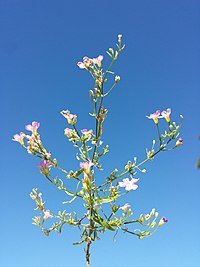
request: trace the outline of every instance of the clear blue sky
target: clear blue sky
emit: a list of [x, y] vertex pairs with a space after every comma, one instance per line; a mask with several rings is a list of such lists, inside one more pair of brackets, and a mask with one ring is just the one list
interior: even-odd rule
[[112, 233], [106, 233], [92, 248], [92, 267], [147, 267], [199, 267], [200, 235], [199, 221], [200, 217], [200, 171], [194, 166], [200, 153], [200, 144], [197, 138], [200, 133], [199, 115], [200, 83], [199, 71], [200, 67], [200, 4], [198, 0], [154, 0], [94, 1], [90, 0], [80, 1], [49, 1], [0, 0], [0, 62], [1, 122], [1, 184], [0, 188], [1, 218], [1, 237], [0, 266], [5, 267], [61, 267], [65, 266], [80, 267], [84, 266], [83, 246], [71, 246], [72, 242], [79, 240], [79, 230], [66, 226], [62, 235], [53, 234], [46, 238], [32, 223], [31, 218], [36, 215], [34, 204], [29, 195], [32, 188], [37, 187], [42, 191], [48, 207], [54, 212], [58, 209], [80, 209], [79, 204], [69, 208], [60, 204], [66, 197], [45, 180], [36, 167], [39, 161], [25, 152], [18, 144], [11, 141], [13, 135], [23, 130], [25, 125], [35, 120], [41, 122], [40, 133], [46, 146], [65, 166], [73, 169], [77, 168], [74, 152], [63, 133], [63, 129], [67, 127], [66, 120], [58, 113], [63, 109], [69, 109], [78, 115], [78, 129], [93, 127], [92, 120], [88, 115], [90, 111], [88, 92], [92, 85], [87, 71], [77, 69], [76, 63], [86, 55], [94, 57], [100, 54], [106, 56], [105, 51], [116, 42], [117, 34], [121, 33], [127, 46], [114, 68], [121, 77], [121, 82], [105, 102], [109, 112], [105, 127], [104, 141], [110, 145], [110, 154], [104, 158], [103, 164], [107, 172], [115, 167], [122, 168], [126, 161], [137, 155], [140, 161], [145, 157], [145, 149], [151, 145], [151, 141], [156, 135], [155, 125], [144, 116], [158, 109], [162, 110], [171, 107], [173, 120], [178, 120], [179, 114], [183, 114], [185, 118], [181, 136], [184, 140], [184, 145], [170, 153], [162, 154], [145, 166], [147, 173], [140, 176], [139, 189], [128, 196], [128, 200], [136, 214], [147, 213], [154, 207], [170, 221], [152, 237], [140, 241], [129, 235], [119, 234], [114, 242]]

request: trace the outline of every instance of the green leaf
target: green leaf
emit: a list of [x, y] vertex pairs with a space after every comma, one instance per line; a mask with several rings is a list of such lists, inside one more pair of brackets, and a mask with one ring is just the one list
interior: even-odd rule
[[109, 223], [104, 220], [103, 219], [98, 213], [95, 213], [93, 217], [94, 221], [98, 223], [103, 226], [103, 227], [113, 231], [115, 231], [115, 230]]
[[112, 58], [114, 57], [110, 54], [112, 53], [109, 53], [107, 50], [106, 53]]
[[101, 224], [101, 225], [110, 230], [115, 231], [115, 230], [110, 224], [103, 220]]
[[73, 243], [73, 245], [78, 245], [84, 243], [86, 240], [86, 238], [82, 239], [81, 241]]
[[109, 203], [117, 199], [120, 195], [118, 194], [114, 195], [116, 196], [105, 198], [99, 199], [95, 199], [95, 202], [98, 204]]
[[63, 202], [61, 203], [64, 204], [69, 204], [73, 202], [77, 197], [78, 196], [74, 196], [71, 200]]

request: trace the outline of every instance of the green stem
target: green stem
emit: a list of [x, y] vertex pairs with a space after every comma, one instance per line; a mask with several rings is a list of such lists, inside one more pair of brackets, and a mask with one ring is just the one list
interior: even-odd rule
[[158, 133], [158, 137], [160, 142], [160, 147], [162, 144], [162, 139], [160, 133], [159, 127], [158, 124], [156, 124]]
[[[86, 254], [86, 261], [87, 267], [90, 267], [90, 247], [92, 242], [92, 238], [91, 237], [93, 233], [93, 218], [92, 220], [93, 212], [93, 205], [94, 193], [92, 189], [91, 190], [91, 186], [89, 191], [90, 205], [90, 210], [89, 227], [89, 232], [87, 238], [87, 243], [85, 252]], [[94, 176], [92, 176], [91, 180], [91, 184], [94, 180]]]
[[[93, 155], [92, 158], [92, 162], [93, 162], [96, 150], [97, 150], [97, 144], [99, 139], [101, 127], [99, 127], [103, 124], [101, 122], [99, 125], [99, 119], [100, 111], [102, 107], [103, 100], [103, 96], [101, 96], [101, 98], [99, 106], [98, 113], [96, 117], [96, 141], [94, 147]], [[102, 92], [101, 92], [103, 95], [103, 83], [102, 86]]]
[[128, 230], [129, 229], [123, 228], [120, 229], [122, 230], [133, 235], [135, 235], [139, 237], [140, 235]]
[[108, 92], [103, 95], [103, 97], [107, 96], [116, 85], [118, 83], [115, 82], [112, 86], [108, 91]]
[[[120, 174], [118, 175], [110, 181], [111, 180], [107, 181], [101, 185], [96, 188], [99, 189], [107, 185], [111, 182], [112, 182], [117, 179], [123, 176], [129, 172], [129, 170], [126, 170], [124, 171]], [[137, 168], [145, 163], [150, 160], [161, 151], [163, 150], [162, 148], [160, 149], [156, 152], [153, 154], [151, 158], [147, 158], [133, 168], [133, 169]]]

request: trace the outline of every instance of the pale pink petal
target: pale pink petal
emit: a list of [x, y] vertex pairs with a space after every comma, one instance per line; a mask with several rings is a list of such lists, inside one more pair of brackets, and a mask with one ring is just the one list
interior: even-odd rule
[[171, 109], [169, 108], [165, 111], [166, 110], [162, 111], [162, 113], [161, 114], [163, 118], [168, 117], [169, 117], [171, 113]]
[[67, 128], [64, 130], [64, 134], [68, 134], [73, 132], [73, 130], [69, 128]]
[[28, 124], [30, 125], [26, 125], [25, 128], [26, 130], [31, 131], [32, 131], [33, 128], [32, 125]]
[[90, 60], [86, 55], [84, 58], [83, 56], [83, 61], [84, 63], [88, 63]]
[[78, 62], [77, 65], [80, 69], [84, 69], [85, 67], [84, 63], [82, 62]]
[[160, 110], [157, 110], [155, 113], [151, 114], [149, 116], [145, 116], [150, 119], [159, 118], [160, 114]]
[[132, 186], [131, 184], [131, 189], [134, 190], [136, 190], [138, 187], [138, 185], [133, 184]]
[[128, 183], [129, 182], [129, 178], [124, 178], [123, 181], [124, 183]]
[[97, 58], [93, 58], [92, 60], [94, 64], [97, 64], [98, 63], [98, 59]]
[[84, 162], [80, 162], [80, 166], [83, 170], [85, 167], [85, 163]]
[[134, 183], [138, 182], [139, 181], [139, 177], [138, 179], [132, 178], [131, 182]]
[[130, 191], [132, 189], [132, 185], [130, 184], [126, 184], [125, 189], [125, 190]]
[[22, 132], [19, 133], [21, 134], [16, 134], [14, 135], [12, 140], [18, 142], [23, 141], [24, 137], [25, 139], [25, 134]]
[[97, 59], [101, 62], [103, 59], [104, 58], [103, 55], [99, 55]]
[[35, 130], [39, 128], [40, 124], [39, 122], [34, 121], [33, 120], [32, 125]]
[[50, 212], [50, 210], [46, 210], [45, 212], [44, 210], [44, 220], [48, 218], [52, 218], [53, 217]]
[[18, 142], [19, 142], [20, 138], [20, 135], [18, 134], [16, 134], [14, 135], [12, 140]]
[[81, 132], [82, 133], [84, 134], [88, 132], [88, 130], [86, 129], [82, 129]]
[[119, 182], [118, 185], [119, 183], [119, 187], [125, 187], [125, 186], [124, 182]]

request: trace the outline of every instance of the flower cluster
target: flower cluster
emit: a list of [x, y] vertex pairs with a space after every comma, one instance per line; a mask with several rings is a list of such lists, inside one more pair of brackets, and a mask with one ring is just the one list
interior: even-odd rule
[[[103, 174], [103, 166], [100, 159], [108, 152], [108, 145], [104, 145], [102, 138], [104, 130], [104, 121], [106, 120], [108, 111], [103, 105], [106, 101], [103, 100], [113, 89], [120, 80], [120, 76], [115, 75], [110, 87], [108, 87], [110, 83], [106, 83], [109, 75], [114, 75], [112, 68], [119, 55], [125, 47], [122, 43], [122, 35], [120, 34], [116, 45], [117, 49], [109, 48], [107, 53], [111, 60], [109, 67], [105, 71], [102, 64], [104, 58], [102, 54], [95, 58], [84, 57], [83, 61], [76, 63], [80, 69], [86, 69], [91, 76], [94, 82], [93, 87], [90, 87], [89, 94], [92, 105], [92, 110], [89, 114], [94, 120], [94, 127], [78, 129], [77, 116], [68, 110], [62, 110], [61, 114], [67, 121], [70, 126], [64, 129], [64, 134], [77, 150], [76, 159], [75, 170], [66, 170], [59, 166], [56, 159], [51, 160], [51, 153], [44, 148], [38, 130], [40, 123], [35, 121], [25, 126], [26, 130], [31, 132], [31, 136], [22, 132], [14, 135], [12, 140], [19, 143], [31, 154], [38, 157], [40, 160], [38, 167], [42, 175], [54, 186], [59, 190], [66, 194], [67, 199], [62, 203], [67, 206], [77, 199], [82, 200], [84, 204], [85, 212], [79, 218], [75, 211], [73, 214], [60, 211], [56, 214], [45, 208], [41, 193], [38, 193], [38, 189], [33, 189], [29, 196], [36, 202], [36, 208], [40, 213], [33, 218], [33, 223], [41, 229], [43, 233], [47, 236], [53, 231], [61, 233], [64, 225], [66, 224], [78, 227], [81, 231], [80, 241], [73, 244], [80, 244], [85, 243], [86, 247], [85, 251], [87, 266], [90, 266], [90, 247], [93, 242], [99, 238], [99, 234], [107, 230], [116, 231], [122, 230], [123, 232], [131, 234], [141, 239], [152, 235], [154, 232], [169, 221], [164, 217], [159, 218], [159, 214], [153, 208], [149, 214], [142, 214], [137, 218], [129, 203], [120, 204], [121, 197], [138, 189], [138, 182], [141, 178], [134, 178], [139, 172], [142, 176], [147, 170], [140, 166], [153, 159], [162, 151], [169, 151], [183, 144], [183, 139], [179, 137], [179, 131], [182, 124], [176, 124], [176, 122], [171, 122], [171, 109], [169, 108], [163, 111], [158, 110], [146, 117], [153, 120], [156, 125], [157, 131], [157, 135], [156, 139], [152, 141], [152, 148], [146, 151], [146, 158], [138, 162], [136, 157], [129, 161], [123, 167], [122, 172], [116, 168], [105, 177]], [[159, 122], [162, 117], [168, 122], [164, 124], [166, 129], [161, 132]], [[50, 228], [43, 228], [47, 219], [53, 219], [48, 221], [53, 223]], [[140, 226], [131, 230], [131, 226], [136, 223]], [[62, 180], [59, 172], [64, 175], [64, 179]], [[54, 175], [57, 170], [58, 174]]]
[[91, 64], [94, 68], [96, 64], [97, 65], [100, 67], [102, 66], [102, 63], [101, 63], [103, 59], [103, 57], [104, 56], [100, 55], [96, 58], [93, 58], [93, 59], [86, 57], [88, 56], [83, 57], [83, 62], [78, 62], [77, 65], [80, 69], [89, 69], [91, 66]]
[[71, 141], [73, 137], [76, 138], [77, 136], [77, 134], [75, 130], [68, 128], [67, 127], [64, 131], [64, 133]]
[[[40, 123], [35, 121], [33, 121], [32, 124], [29, 124], [25, 126], [25, 128], [27, 131], [31, 131], [33, 133], [30, 135], [28, 135], [23, 132], [20, 132], [20, 134], [16, 134], [14, 135], [12, 140], [16, 142], [18, 142], [26, 149], [29, 154], [32, 154], [43, 158], [49, 160], [51, 156], [51, 153], [46, 150], [43, 146], [41, 141], [39, 133], [37, 131], [40, 126]], [[25, 146], [24, 139], [28, 140], [27, 141], [27, 143]]]
[[[170, 117], [171, 113], [171, 109], [169, 107], [168, 109], [161, 112], [158, 110], [152, 114], [148, 115], [150, 116], [145, 116], [149, 119], [153, 119], [157, 127], [158, 131], [159, 138], [160, 144], [160, 149], [162, 150], [166, 150], [166, 147], [170, 141], [177, 139], [179, 135], [178, 131], [179, 131], [181, 124], [177, 126], [175, 122], [171, 123], [173, 124], [170, 123], [171, 119]], [[169, 132], [165, 131], [164, 134], [160, 135], [160, 132], [158, 123], [158, 119], [160, 119], [161, 118], [165, 118], [166, 122], [167, 120]], [[170, 150], [178, 147], [179, 146], [183, 144], [183, 139], [181, 138], [179, 138], [176, 142], [174, 146], [175, 147], [170, 148]], [[153, 158], [155, 152], [153, 147], [151, 151], [147, 151], [148, 159]], [[183, 119], [183, 117], [184, 116], [180, 115], [180, 118]], [[168, 139], [165, 143], [165, 140], [168, 136]]]
[[154, 120], [155, 124], [158, 124], [158, 119], [161, 118], [165, 118], [168, 123], [170, 123], [170, 118], [171, 110], [169, 107], [168, 109], [161, 112], [159, 111], [161, 110], [156, 110], [156, 112], [153, 112], [155, 113], [148, 115], [150, 116], [146, 116], [147, 118], [152, 119]]
[[93, 131], [91, 130], [84, 129], [82, 130], [81, 131], [81, 132], [83, 135], [84, 140], [90, 140], [92, 136]]

